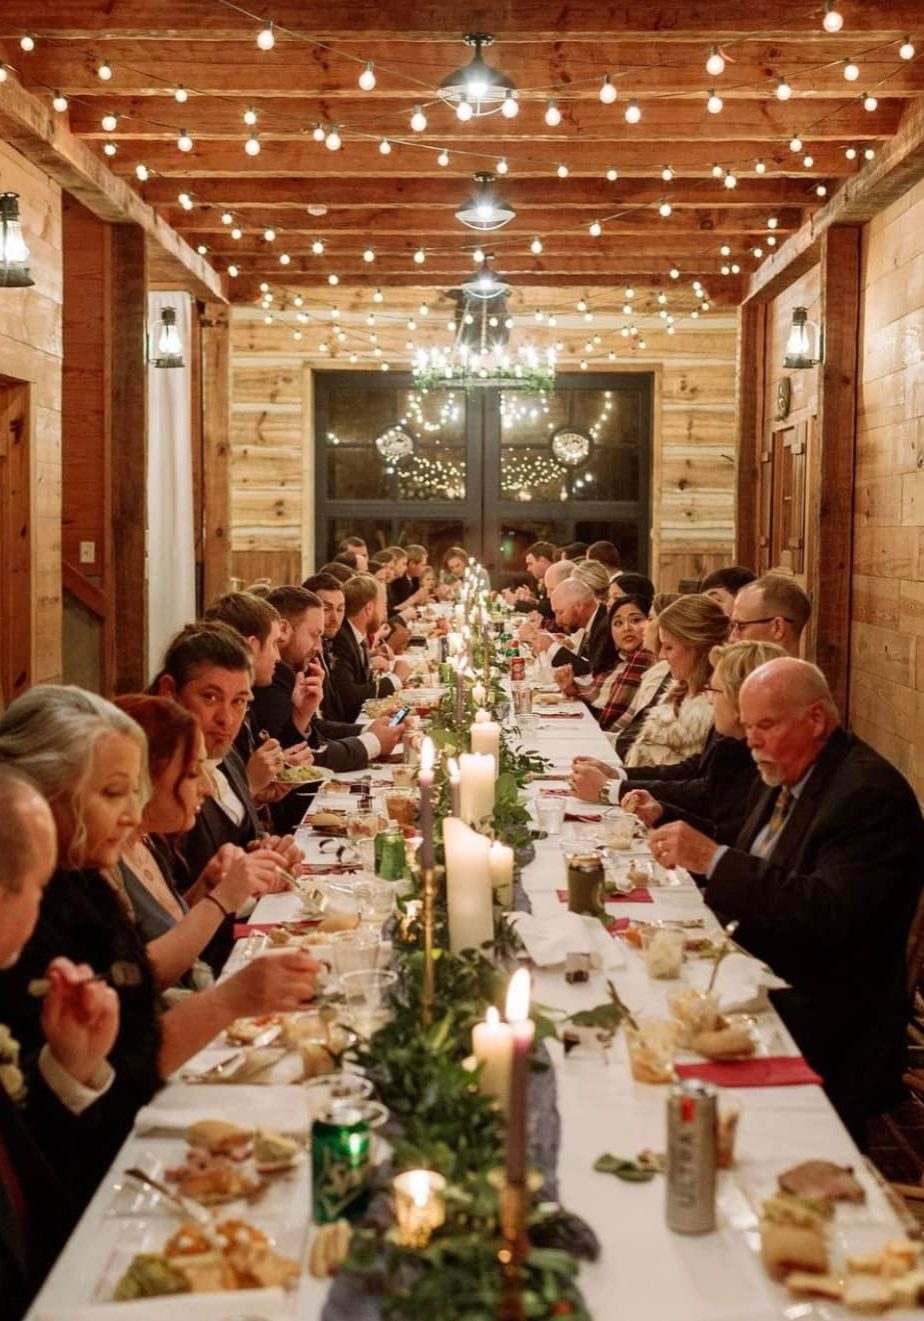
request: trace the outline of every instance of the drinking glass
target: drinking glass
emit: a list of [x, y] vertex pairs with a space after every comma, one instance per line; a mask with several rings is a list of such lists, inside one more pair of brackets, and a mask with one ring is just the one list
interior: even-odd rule
[[614, 849], [628, 851], [632, 846], [634, 836], [635, 816], [622, 811], [605, 813], [603, 817], [603, 835], [606, 846]]
[[641, 1019], [636, 1026], [627, 1023], [625, 1029], [631, 1074], [635, 1081], [652, 1084], [664, 1084], [673, 1081], [675, 1057], [679, 1032], [679, 1024], [658, 1018]]
[[341, 986], [345, 1002], [345, 1019], [358, 1033], [367, 1038], [390, 1020], [391, 1014], [388, 1001], [398, 979], [396, 972], [390, 970], [349, 971], [341, 977]]
[[686, 938], [683, 930], [658, 927], [643, 933], [642, 942], [647, 972], [651, 978], [671, 980], [680, 977], [683, 964]]
[[565, 808], [565, 799], [540, 794], [537, 803], [537, 815], [540, 829], [550, 836], [560, 834], [564, 818]]
[[380, 928], [394, 912], [396, 897], [396, 886], [394, 882], [378, 878], [358, 880], [353, 888], [360, 921]]
[[359, 971], [374, 971], [377, 966], [381, 941], [379, 933], [371, 928], [363, 927], [354, 930], [331, 933], [330, 940], [332, 955], [332, 970], [342, 983], [344, 976]]

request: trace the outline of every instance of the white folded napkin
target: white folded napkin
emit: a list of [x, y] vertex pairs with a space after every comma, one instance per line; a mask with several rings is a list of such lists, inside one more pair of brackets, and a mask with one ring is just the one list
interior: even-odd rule
[[[720, 1012], [725, 1014], [740, 1012], [756, 1013], [768, 1007], [767, 991], [787, 986], [786, 981], [778, 977], [757, 960], [742, 953], [735, 952], [726, 956], [721, 962], [713, 989], [716, 995]], [[714, 966], [711, 960], [689, 960], [685, 967], [686, 980], [697, 989], [706, 990]]]
[[522, 939], [530, 957], [537, 966], [545, 967], [563, 964], [568, 953], [583, 953], [591, 955], [594, 966], [606, 969], [625, 966], [625, 957], [621, 944], [610, 936], [597, 919], [569, 912], [565, 910], [541, 917], [516, 911], [508, 914], [508, 920]]
[[217, 1084], [206, 1087], [190, 1084], [171, 1085], [162, 1102], [157, 1099], [140, 1109], [135, 1118], [135, 1135], [140, 1136], [183, 1134], [190, 1125], [201, 1120], [219, 1120], [245, 1127], [300, 1135], [309, 1132], [311, 1116], [303, 1089], [287, 1087], [271, 1091], [258, 1085], [240, 1084]]

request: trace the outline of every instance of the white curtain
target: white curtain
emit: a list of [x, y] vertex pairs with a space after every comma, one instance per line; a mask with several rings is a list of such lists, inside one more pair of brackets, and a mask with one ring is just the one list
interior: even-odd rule
[[155, 352], [162, 309], [173, 306], [186, 364], [181, 368], [148, 367], [147, 548], [148, 620], [148, 677], [156, 672], [168, 638], [186, 623], [194, 620], [196, 613], [190, 352], [191, 348], [192, 301], [186, 291], [148, 293], [149, 344]]

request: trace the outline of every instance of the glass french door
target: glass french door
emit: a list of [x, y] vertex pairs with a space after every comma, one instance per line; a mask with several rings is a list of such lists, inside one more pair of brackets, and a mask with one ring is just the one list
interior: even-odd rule
[[408, 375], [321, 371], [315, 378], [316, 488], [316, 563], [330, 559], [343, 535], [362, 535], [371, 549], [402, 542], [420, 542], [431, 547], [431, 562], [438, 564], [448, 546], [463, 545], [495, 573], [523, 568], [526, 547], [538, 538], [558, 544], [607, 538], [619, 546], [624, 564], [645, 571], [648, 567], [652, 382], [650, 373], [559, 375], [555, 390], [544, 397], [494, 388], [417, 390]]

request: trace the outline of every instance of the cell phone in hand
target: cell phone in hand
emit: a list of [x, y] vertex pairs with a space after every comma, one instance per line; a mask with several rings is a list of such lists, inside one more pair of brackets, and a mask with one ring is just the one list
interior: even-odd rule
[[388, 721], [388, 727], [395, 727], [401, 724], [410, 712], [410, 705], [404, 705], [395, 711]]

